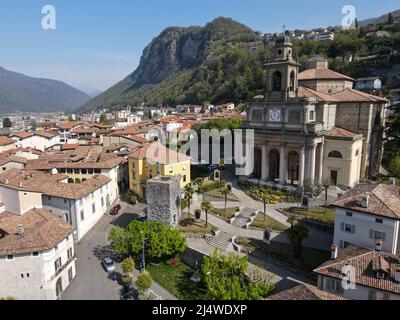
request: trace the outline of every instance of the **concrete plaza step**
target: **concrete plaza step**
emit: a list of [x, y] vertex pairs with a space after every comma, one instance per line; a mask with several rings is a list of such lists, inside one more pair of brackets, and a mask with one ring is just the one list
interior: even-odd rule
[[228, 233], [219, 231], [212, 235], [206, 235], [205, 238], [206, 242], [210, 245], [215, 247], [223, 251], [231, 252], [235, 252], [232, 242], [232, 238], [233, 240], [234, 236]]

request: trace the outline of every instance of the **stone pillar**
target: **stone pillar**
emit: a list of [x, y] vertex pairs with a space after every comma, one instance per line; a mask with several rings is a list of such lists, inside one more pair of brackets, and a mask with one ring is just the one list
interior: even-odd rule
[[305, 169], [305, 147], [301, 148], [299, 153], [300, 157], [299, 168], [299, 188], [303, 189], [304, 187]]
[[309, 146], [309, 152], [308, 156], [309, 162], [309, 170], [307, 180], [312, 184], [310, 185], [315, 185], [315, 178], [316, 160], [316, 145], [314, 144]]
[[317, 181], [319, 185], [322, 185], [323, 181], [323, 168], [324, 150], [324, 143], [323, 141], [320, 145], [320, 151], [319, 168], [319, 172], [318, 181]]
[[287, 168], [286, 149], [286, 145], [284, 144], [281, 145], [280, 154], [280, 173], [279, 180], [280, 184], [286, 184], [287, 182]]
[[260, 178], [264, 181], [267, 181], [269, 177], [269, 148], [267, 145], [263, 145], [262, 148], [262, 178]]

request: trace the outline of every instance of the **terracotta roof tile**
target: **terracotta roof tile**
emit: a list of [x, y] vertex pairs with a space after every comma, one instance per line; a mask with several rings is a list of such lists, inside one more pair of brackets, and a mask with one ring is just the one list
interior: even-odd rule
[[[44, 209], [34, 209], [27, 212], [21, 216], [6, 212], [0, 213], [0, 228], [3, 232], [4, 236], [0, 238], [0, 255], [9, 255], [22, 254], [50, 250], [68, 236], [71, 235], [74, 230], [72, 226], [61, 218]], [[18, 225], [22, 225], [24, 229], [24, 236], [18, 235]]]
[[293, 301], [298, 300], [312, 301], [317, 300], [347, 300], [347, 299], [334, 294], [323, 291], [313, 286], [309, 285], [302, 284], [295, 287], [278, 293], [267, 298], [267, 300], [278, 300], [282, 301], [293, 300]]
[[[318, 274], [341, 280], [345, 277], [342, 272], [343, 268], [347, 265], [354, 267], [356, 272], [355, 279], [356, 284], [365, 286], [397, 294], [400, 294], [400, 284], [396, 283], [395, 278], [400, 269], [399, 257], [385, 252], [379, 252], [364, 248], [352, 245], [351, 245], [340, 252], [337, 259], [328, 261], [313, 271]], [[380, 270], [388, 272], [386, 279], [381, 279], [377, 278], [375, 272]], [[379, 260], [379, 264], [375, 263]]]
[[15, 143], [16, 142], [12, 139], [7, 137], [0, 137], [0, 146], [5, 146], [10, 145]]
[[190, 158], [186, 155], [167, 148], [159, 142], [153, 142], [147, 144], [139, 149], [130, 154], [129, 158], [140, 159], [145, 159], [153, 161], [157, 163], [164, 164], [178, 163], [179, 162], [190, 160]]
[[309, 88], [303, 86], [299, 86], [298, 96], [301, 97], [305, 96], [306, 97], [311, 97], [316, 98], [321, 101], [328, 102], [338, 102], [338, 100], [334, 97], [325, 93], [319, 92]]
[[388, 102], [388, 100], [384, 98], [363, 92], [353, 89], [346, 89], [342, 91], [334, 94], [331, 96], [335, 98], [339, 101], [342, 102]]
[[334, 127], [330, 130], [329, 135], [329, 136], [336, 137], [346, 137], [353, 138], [358, 136], [359, 134], [353, 132], [342, 128], [336, 127]]
[[[394, 219], [400, 219], [400, 188], [391, 185], [381, 184], [360, 184], [337, 199], [332, 205], [343, 208], [345, 208], [374, 215], [386, 217]], [[368, 208], [364, 207], [361, 202], [368, 196]]]
[[299, 81], [312, 80], [343, 80], [354, 81], [356, 80], [352, 78], [329, 69], [308, 69], [304, 71], [299, 73]]

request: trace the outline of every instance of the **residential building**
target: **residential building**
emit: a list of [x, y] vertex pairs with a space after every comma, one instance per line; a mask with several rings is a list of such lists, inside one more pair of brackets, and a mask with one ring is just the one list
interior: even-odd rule
[[[353, 245], [349, 245], [346, 249], [342, 250], [337, 256], [333, 250], [332, 260], [326, 262], [314, 270], [318, 277], [318, 288], [323, 291], [335, 294], [351, 300], [400, 300], [400, 265], [399, 256], [384, 252], [368, 249]], [[350, 279], [355, 282], [355, 286], [351, 287], [349, 283]], [[347, 287], [343, 285], [347, 283]]]
[[167, 148], [157, 141], [147, 144], [135, 151], [128, 157], [129, 161], [129, 173], [130, 189], [145, 199], [146, 195], [146, 182], [155, 177], [161, 175], [162, 177], [180, 175], [180, 186], [182, 189], [191, 183], [191, 160], [188, 156]]
[[69, 224], [47, 210], [38, 208], [23, 212], [9, 212], [7, 206], [7, 210], [0, 213], [0, 297], [11, 297], [21, 300], [56, 300], [76, 276], [75, 262], [76, 258], [74, 248], [73, 235], [73, 227]]
[[60, 136], [58, 132], [49, 130], [45, 131], [39, 131], [32, 133], [23, 131], [21, 132], [15, 132], [10, 135], [10, 138], [14, 139], [18, 148], [30, 148], [42, 151], [60, 144]]
[[370, 93], [379, 93], [382, 88], [382, 79], [379, 77], [366, 77], [362, 78], [358, 78], [356, 81], [355, 88], [358, 90]]
[[110, 178], [101, 175], [97, 175], [79, 184], [68, 183], [68, 176], [61, 174], [53, 174], [37, 171], [12, 169], [0, 174], [0, 200], [4, 205], [6, 211], [24, 213], [33, 209], [43, 208], [60, 217], [65, 221], [71, 224], [75, 229], [74, 238], [78, 241], [100, 220], [112, 204], [111, 192], [113, 192]]
[[400, 188], [391, 185], [381, 184], [361, 184], [344, 194], [339, 199], [332, 203], [336, 210], [334, 237], [334, 244], [341, 250], [345, 248], [351, 244], [375, 250], [377, 241], [380, 241], [381, 250], [395, 255], [400, 253]]
[[15, 142], [13, 139], [7, 137], [1, 136], [0, 137], [0, 153], [8, 151], [16, 147]]

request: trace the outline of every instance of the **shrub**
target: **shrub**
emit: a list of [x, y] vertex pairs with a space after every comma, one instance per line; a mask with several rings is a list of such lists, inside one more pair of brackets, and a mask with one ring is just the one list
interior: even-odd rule
[[224, 188], [226, 184], [226, 182], [224, 181], [213, 181], [215, 182], [211, 182], [203, 184], [199, 189], [199, 193], [203, 194], [208, 192], [211, 191]]
[[136, 286], [139, 292], [139, 293], [143, 294], [145, 292], [149, 289], [150, 289], [152, 284], [152, 279], [148, 272], [143, 272], [138, 275], [136, 281]]
[[123, 261], [121, 265], [122, 270], [124, 274], [129, 274], [133, 272], [135, 268], [135, 261], [130, 257], [129, 257], [124, 260]]

